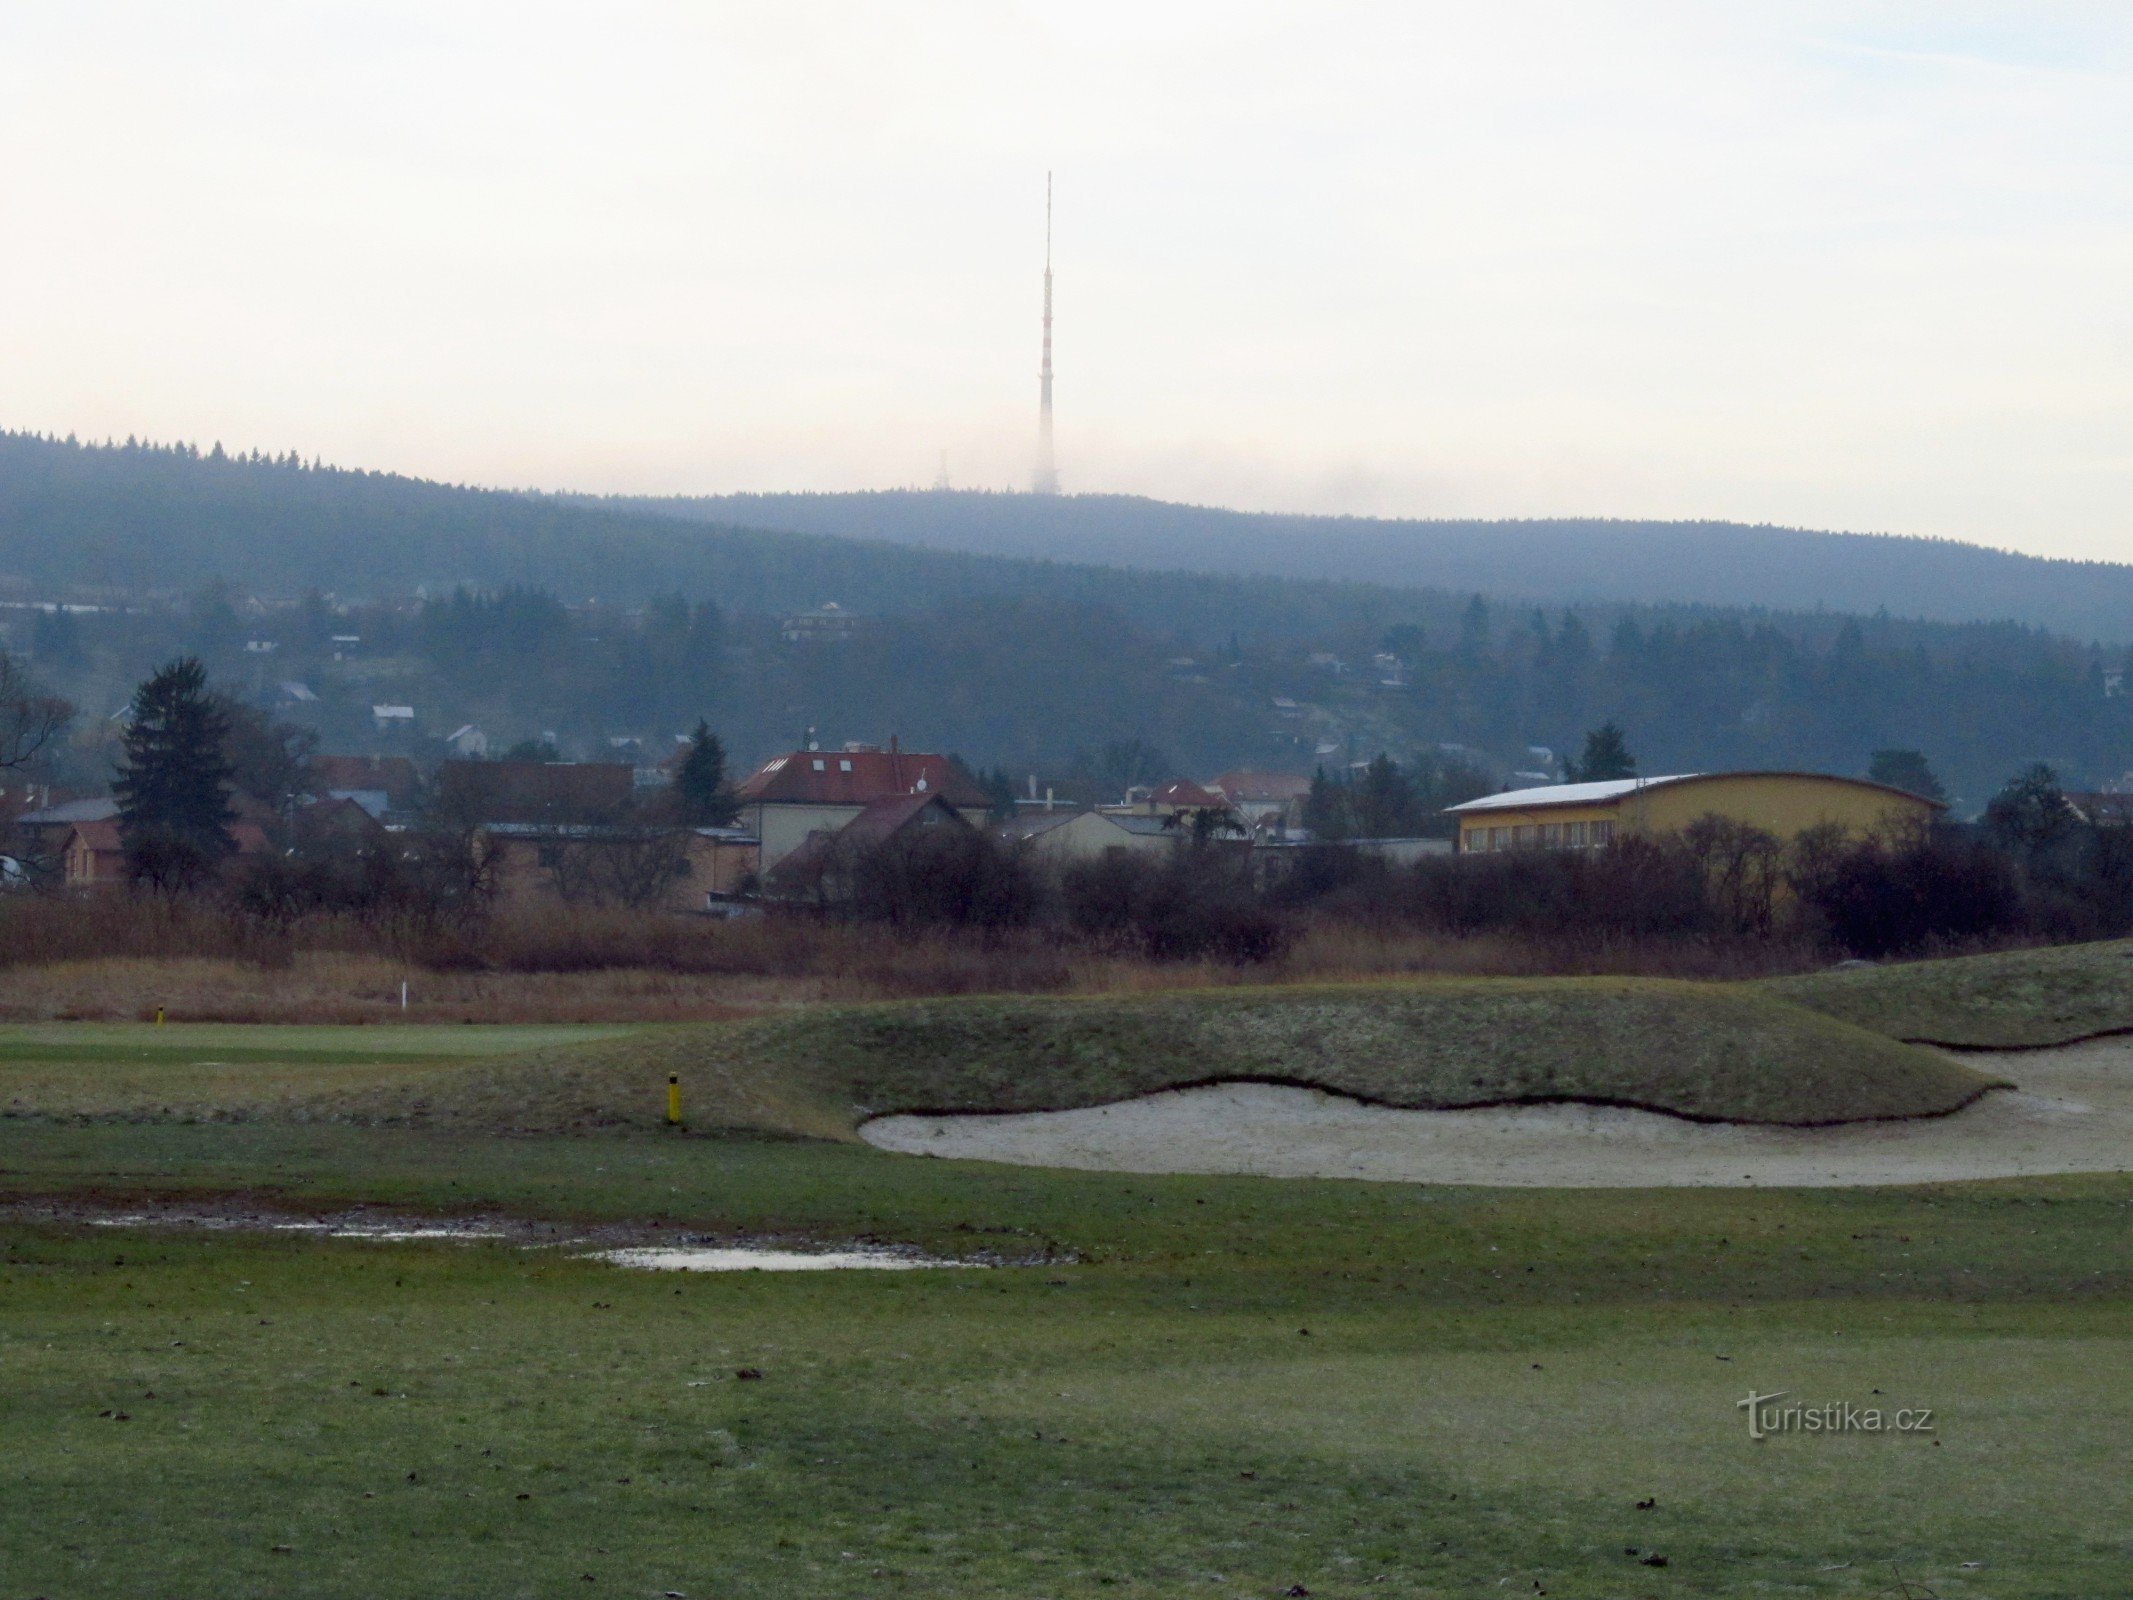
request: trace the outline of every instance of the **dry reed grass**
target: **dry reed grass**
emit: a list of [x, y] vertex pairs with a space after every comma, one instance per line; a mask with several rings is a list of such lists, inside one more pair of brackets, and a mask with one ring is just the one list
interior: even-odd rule
[[[1298, 934], [1281, 960], [1247, 967], [1214, 960], [1156, 963], [1036, 929], [1001, 933], [901, 932], [780, 915], [725, 922], [554, 906], [504, 911], [472, 927], [409, 933], [338, 918], [309, 919], [292, 929], [263, 928], [212, 906], [114, 894], [74, 899], [25, 898], [0, 904], [0, 1021], [143, 1019], [162, 1006], [173, 1020], [341, 1023], [416, 1021], [706, 1021], [825, 1002], [997, 994], [1120, 993], [1275, 983], [1364, 981], [1408, 975], [1485, 976], [1617, 975], [1737, 979], [1813, 969], [1816, 952], [1780, 942], [1625, 941], [1551, 944], [1501, 935], [1450, 936], [1323, 917], [1298, 919]], [[410, 983], [408, 1010], [398, 1002], [401, 981]]]

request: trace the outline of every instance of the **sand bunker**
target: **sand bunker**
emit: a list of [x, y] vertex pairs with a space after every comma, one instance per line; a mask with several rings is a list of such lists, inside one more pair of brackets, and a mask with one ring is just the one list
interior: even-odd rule
[[1306, 1088], [1240, 1083], [1167, 1092], [1101, 1107], [1045, 1113], [881, 1117], [859, 1130], [869, 1144], [903, 1153], [1107, 1171], [1308, 1177], [1526, 1187], [1769, 1186], [1860, 1186], [2084, 1172], [2123, 1172], [2133, 1166], [2133, 1040], [2117, 1038], [2041, 1051], [1966, 1054], [1962, 1059], [2017, 1083], [1949, 1116], [1812, 1129], [1699, 1123], [1646, 1111], [1568, 1104], [1443, 1111], [1389, 1109]]

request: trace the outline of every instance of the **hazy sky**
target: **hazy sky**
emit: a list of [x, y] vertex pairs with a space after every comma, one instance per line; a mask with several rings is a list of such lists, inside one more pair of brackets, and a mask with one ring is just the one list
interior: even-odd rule
[[956, 484], [1024, 484], [1033, 442], [1044, 170], [1058, 170], [1058, 431], [1065, 484], [1249, 507], [1438, 515], [1705, 516], [1950, 535], [2051, 553], [2133, 557], [2133, 4], [1421, 3], [684, 4], [0, 2], [0, 426], [200, 439], [477, 482], [659, 492], [928, 484], [944, 448]]

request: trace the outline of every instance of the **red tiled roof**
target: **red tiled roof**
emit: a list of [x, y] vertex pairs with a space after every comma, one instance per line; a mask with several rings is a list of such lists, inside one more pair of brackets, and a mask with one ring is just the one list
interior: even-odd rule
[[736, 795], [742, 803], [771, 802], [859, 805], [910, 795], [938, 795], [954, 807], [987, 807], [990, 798], [940, 754], [891, 751], [797, 751], [772, 759], [740, 785]]
[[1182, 808], [1213, 808], [1222, 806], [1222, 798], [1190, 780], [1176, 779], [1154, 791], [1150, 798], [1152, 804], [1174, 806]]
[[78, 838], [84, 847], [95, 853], [119, 852], [123, 848], [116, 819], [98, 819], [74, 823], [70, 828], [69, 846]]
[[772, 867], [767, 878], [774, 893], [792, 893], [817, 883], [839, 853], [855, 849], [877, 848], [916, 822], [929, 810], [939, 813], [932, 825], [971, 831], [955, 805], [936, 793], [906, 795], [875, 801], [834, 832], [818, 829]]
[[1283, 803], [1307, 796], [1310, 790], [1310, 779], [1296, 775], [1239, 770], [1225, 773], [1211, 781], [1208, 787], [1235, 803]]
[[437, 783], [440, 809], [446, 814], [484, 822], [529, 821], [590, 821], [621, 812], [632, 799], [633, 771], [629, 765], [617, 763], [549, 763], [534, 761], [453, 761], [438, 768]]
[[836, 837], [840, 843], [864, 845], [878, 844], [894, 836], [929, 808], [937, 807], [943, 817], [957, 826], [968, 827], [954, 805], [937, 794], [925, 793], [875, 801], [838, 831]]

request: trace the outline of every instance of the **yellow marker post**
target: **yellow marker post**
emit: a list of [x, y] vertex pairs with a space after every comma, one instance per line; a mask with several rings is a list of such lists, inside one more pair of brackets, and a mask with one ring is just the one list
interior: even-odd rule
[[164, 1025], [165, 1021], [165, 1008], [160, 1005], [156, 1008], [155, 1015], [155, 1025], [160, 1026]]
[[668, 1079], [666, 1120], [669, 1125], [678, 1126], [682, 1123], [682, 1105], [678, 1074], [670, 1074]]

